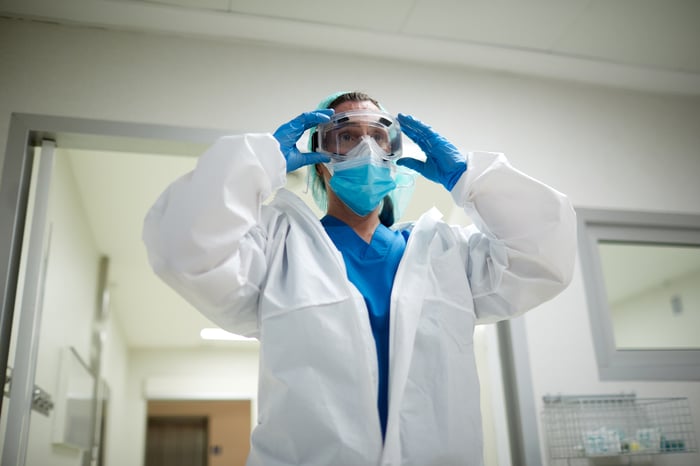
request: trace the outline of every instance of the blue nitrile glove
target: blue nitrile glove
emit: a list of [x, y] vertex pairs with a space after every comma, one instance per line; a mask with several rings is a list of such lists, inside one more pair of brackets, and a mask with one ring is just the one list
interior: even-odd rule
[[431, 127], [408, 115], [398, 114], [398, 120], [402, 131], [422, 149], [426, 155], [426, 162], [411, 158], [401, 158], [396, 163], [416, 171], [426, 178], [443, 185], [450, 192], [467, 168], [466, 159], [452, 143], [434, 131]]
[[287, 123], [284, 124], [277, 129], [273, 135], [280, 145], [280, 149], [286, 160], [287, 164], [287, 173], [294, 171], [303, 166], [318, 163], [329, 162], [330, 158], [325, 154], [314, 152], [307, 152], [303, 153], [297, 148], [296, 144], [305, 131], [321, 123], [328, 122], [335, 111], [331, 109], [320, 109], [313, 111], [303, 113]]

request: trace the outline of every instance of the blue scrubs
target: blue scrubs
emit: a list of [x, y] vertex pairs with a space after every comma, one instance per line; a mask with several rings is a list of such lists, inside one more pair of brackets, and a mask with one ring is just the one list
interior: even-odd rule
[[379, 377], [378, 405], [382, 434], [385, 435], [388, 406], [389, 337], [390, 309], [391, 292], [396, 272], [406, 246], [407, 234], [391, 230], [380, 224], [375, 231], [369, 244], [361, 238], [346, 224], [337, 218], [326, 216], [320, 220], [328, 235], [342, 254], [346, 267], [349, 280], [356, 286], [364, 298], [368, 309], [371, 327], [375, 341], [378, 359]]

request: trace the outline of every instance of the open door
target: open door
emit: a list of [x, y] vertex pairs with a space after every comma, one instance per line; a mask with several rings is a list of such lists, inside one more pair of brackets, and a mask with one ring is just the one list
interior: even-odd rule
[[81, 215], [76, 215], [81, 203], [76, 191], [70, 157], [65, 156], [65, 149], [112, 150], [122, 152], [147, 152], [165, 141], [174, 141], [169, 146], [188, 145], [201, 146], [219, 136], [218, 132], [126, 124], [13, 114], [0, 184], [0, 371], [5, 391], [0, 412], [0, 452], [3, 466], [105, 465], [106, 461], [102, 447], [107, 427], [104, 413], [113, 412], [115, 417], [123, 414], [109, 407], [109, 387], [102, 378], [100, 369], [104, 324], [109, 304], [106, 291], [109, 261], [84, 233], [90, 229]]
[[10, 381], [7, 391], [9, 396], [6, 419], [7, 424], [12, 427], [5, 430], [2, 455], [2, 464], [10, 466], [24, 466], [29, 435], [30, 420], [32, 409], [45, 416], [54, 408], [50, 394], [35, 385], [35, 371], [39, 339], [38, 335], [40, 326], [43, 296], [43, 289], [50, 238], [50, 229], [46, 221], [49, 200], [50, 184], [54, 161], [55, 141], [43, 140], [39, 151], [33, 156], [34, 174], [30, 188], [27, 213], [27, 223], [32, 226], [26, 231], [21, 265], [24, 270], [20, 281], [21, 287], [17, 301], [20, 318], [8, 354], [13, 355], [14, 365], [6, 368]]

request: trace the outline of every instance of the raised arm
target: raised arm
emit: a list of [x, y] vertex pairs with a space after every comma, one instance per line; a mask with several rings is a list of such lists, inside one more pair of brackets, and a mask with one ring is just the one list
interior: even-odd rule
[[146, 216], [143, 231], [143, 240], [146, 246], [150, 263], [157, 275], [206, 316], [225, 329], [254, 337], [257, 333], [257, 303], [259, 288], [266, 274], [265, 251], [266, 233], [261, 223], [262, 204], [271, 193], [285, 184], [285, 160], [280, 151], [278, 142], [268, 134], [249, 134], [221, 138], [201, 156], [194, 170], [175, 181], [161, 194]]
[[402, 158], [399, 163], [415, 169], [428, 178], [443, 185], [474, 222], [470, 228], [454, 227], [455, 234], [461, 238], [463, 259], [469, 279], [477, 318], [480, 323], [491, 322], [518, 315], [553, 297], [564, 289], [571, 280], [576, 249], [576, 223], [574, 211], [567, 197], [546, 185], [513, 168], [502, 154], [482, 152], [468, 153], [465, 157], [457, 148], [427, 125], [407, 115], [398, 115], [403, 132], [416, 142], [426, 154], [426, 162]]

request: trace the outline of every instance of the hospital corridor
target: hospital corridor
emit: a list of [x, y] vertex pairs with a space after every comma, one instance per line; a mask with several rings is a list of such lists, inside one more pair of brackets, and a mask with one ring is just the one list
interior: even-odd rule
[[[1, 0], [0, 5], [0, 373], [4, 373], [0, 423], [0, 466], [227, 466], [269, 464], [532, 466], [700, 466], [700, 165], [700, 4], [680, 0], [632, 2], [592, 0], [516, 2], [361, 0], [354, 3], [222, 0]], [[353, 219], [373, 219], [369, 235], [363, 233]]]

